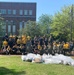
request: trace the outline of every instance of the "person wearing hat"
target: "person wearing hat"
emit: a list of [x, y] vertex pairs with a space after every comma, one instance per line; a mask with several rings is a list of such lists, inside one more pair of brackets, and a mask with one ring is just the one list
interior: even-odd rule
[[27, 42], [27, 37], [26, 36], [22, 36], [22, 44], [25, 46]]
[[6, 52], [6, 50], [8, 46], [8, 41], [7, 43], [6, 38], [3, 42], [2, 51], [5, 52]]
[[27, 40], [30, 40], [32, 38], [29, 36], [27, 36]]
[[21, 42], [21, 37], [18, 37], [17, 41], [17, 45], [20, 46]]
[[10, 35], [9, 38], [12, 38], [14, 36]]

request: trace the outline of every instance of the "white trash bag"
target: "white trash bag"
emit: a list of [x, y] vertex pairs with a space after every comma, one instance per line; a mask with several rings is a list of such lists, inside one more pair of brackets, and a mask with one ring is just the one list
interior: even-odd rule
[[32, 61], [33, 64], [34, 62], [37, 63], [42, 63], [43, 61], [42, 60], [42, 56], [39, 54], [37, 54]]
[[22, 55], [21, 57], [22, 61], [26, 61], [27, 56], [26, 55]]
[[27, 60], [30, 61], [28, 60], [32, 61], [35, 57], [36, 55], [32, 53], [28, 53], [30, 54], [27, 54], [27, 59], [25, 60]]

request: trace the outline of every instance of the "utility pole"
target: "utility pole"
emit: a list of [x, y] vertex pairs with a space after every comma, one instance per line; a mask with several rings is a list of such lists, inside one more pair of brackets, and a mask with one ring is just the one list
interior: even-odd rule
[[73, 19], [73, 4], [72, 4], [71, 8], [70, 12], [71, 10], [71, 15], [70, 16], [71, 20], [70, 23], [71, 21], [70, 25], [71, 23], [70, 28], [70, 37], [72, 42], [72, 31]]

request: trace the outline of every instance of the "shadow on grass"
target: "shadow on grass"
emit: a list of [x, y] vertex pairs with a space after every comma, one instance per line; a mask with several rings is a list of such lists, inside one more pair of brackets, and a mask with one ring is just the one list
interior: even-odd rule
[[0, 67], [0, 75], [25, 75], [27, 73], [25, 71], [17, 72], [13, 69], [8, 69], [4, 67]]

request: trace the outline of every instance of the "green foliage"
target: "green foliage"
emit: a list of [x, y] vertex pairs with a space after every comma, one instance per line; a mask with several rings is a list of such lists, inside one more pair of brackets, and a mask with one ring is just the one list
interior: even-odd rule
[[45, 14], [41, 15], [39, 18], [39, 19], [38, 23], [32, 21], [28, 21], [26, 24], [25, 29], [24, 27], [21, 31], [20, 29], [20, 34], [25, 34], [29, 35], [33, 37], [36, 35], [45, 35], [49, 36], [51, 34], [56, 38], [58, 39], [58, 37], [60, 41], [60, 39], [64, 40], [62, 39], [67, 40], [71, 40], [71, 33], [72, 35], [72, 39], [74, 39], [74, 6], [73, 5], [71, 6], [65, 6], [60, 10], [62, 11], [58, 12], [53, 16]]
[[46, 14], [44, 15], [43, 15], [39, 18], [39, 22], [37, 23], [33, 21], [28, 21], [26, 24], [25, 28], [24, 28], [20, 30], [19, 31], [20, 34], [24, 34], [29, 35], [32, 37], [36, 36], [35, 35], [39, 36], [40, 35], [46, 35], [50, 33], [50, 25], [52, 22], [52, 16], [50, 16]]
[[20, 29], [20, 34], [25, 34], [30, 36], [33, 37], [36, 35], [40, 35], [41, 33], [40, 32], [40, 28], [38, 24], [36, 22], [32, 21], [28, 21], [26, 24], [25, 29], [24, 27], [21, 31]]
[[3, 28], [4, 24], [4, 20], [0, 15], [0, 36], [3, 36], [4, 32]]
[[52, 16], [51, 15], [43, 14], [39, 17], [39, 22], [38, 22], [41, 29], [41, 34], [45, 35], [43, 34], [49, 34], [50, 33], [50, 29], [51, 27], [50, 26], [52, 22]]
[[[71, 6], [64, 6], [66, 7], [62, 8], [62, 11], [55, 14], [55, 16], [53, 18], [53, 23], [51, 25], [51, 30], [52, 28], [51, 34], [52, 34], [57, 37], [58, 36], [60, 35], [62, 39], [64, 36], [65, 39], [70, 40], [71, 30], [71, 24], [72, 26], [72, 31], [73, 29], [72, 34], [74, 37], [74, 26], [73, 22], [74, 24], [74, 19], [72, 19], [73, 15], [71, 16], [72, 13], [74, 13], [74, 10], [73, 12], [69, 12], [71, 11]], [[74, 9], [74, 8], [73, 7], [73, 9]]]

